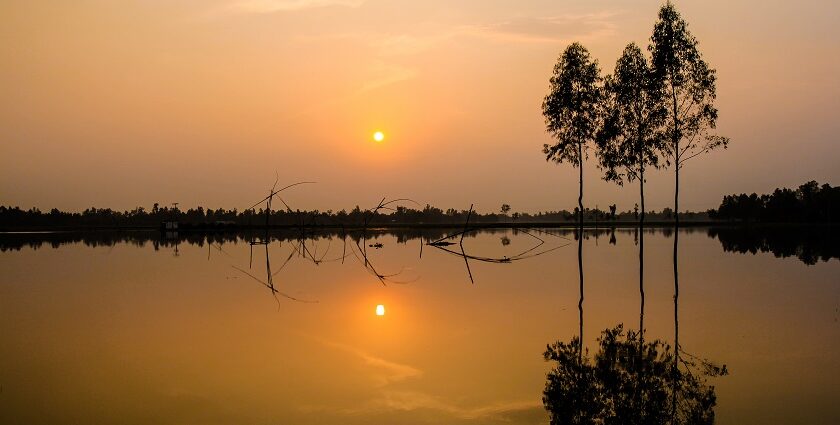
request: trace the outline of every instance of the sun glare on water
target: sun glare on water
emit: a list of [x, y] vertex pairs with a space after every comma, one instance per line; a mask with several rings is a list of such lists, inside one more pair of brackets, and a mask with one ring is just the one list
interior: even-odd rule
[[373, 139], [377, 142], [381, 142], [383, 141], [385, 137], [383, 133], [380, 131], [378, 131], [373, 134]]
[[384, 305], [380, 305], [382, 304], [376, 306], [376, 310], [375, 311], [377, 316], [384, 316], [385, 314], [385, 309]]

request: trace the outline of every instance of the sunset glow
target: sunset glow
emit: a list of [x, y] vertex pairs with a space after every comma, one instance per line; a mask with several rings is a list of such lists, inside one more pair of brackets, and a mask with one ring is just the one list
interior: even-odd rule
[[840, 326], [840, 0], [797, 2], [786, 0], [521, 0], [128, 0], [0, 0], [0, 421], [8, 424], [111, 423], [356, 425], [377, 424], [518, 425], [573, 423], [840, 424]]
[[[10, 1], [0, 6], [0, 86], [4, 87], [0, 119], [0, 191], [5, 205], [82, 210], [91, 206], [126, 209], [166, 202], [241, 209], [265, 190], [257, 182], [273, 180], [278, 169], [282, 180], [317, 179], [320, 187], [294, 193], [295, 208], [350, 209], [374, 193], [400, 194], [440, 207], [465, 208], [464, 192], [427, 171], [431, 160], [437, 169], [457, 169], [491, 187], [518, 188], [503, 195], [487, 189], [468, 194], [478, 209], [493, 210], [503, 201], [523, 211], [574, 209], [577, 181], [558, 177], [558, 167], [535, 159], [549, 138], [539, 111], [557, 55], [572, 41], [584, 42], [607, 75], [627, 43], [634, 40], [645, 52], [661, 0], [589, 2], [438, 2], [327, 0], [116, 2]], [[808, 164], [816, 181], [836, 181], [840, 176], [835, 145], [838, 60], [836, 18], [840, 2], [821, 2], [819, 7], [803, 8], [795, 2], [732, 2], [678, 2], [711, 64], [718, 70], [719, 133], [739, 142], [687, 167], [681, 181], [696, 187], [682, 192], [684, 209], [703, 210], [719, 205], [721, 193], [767, 191], [803, 177], [796, 171], [779, 167], [791, 157]], [[633, 209], [636, 192], [593, 177], [587, 187], [587, 203]], [[673, 181], [663, 170], [649, 172], [646, 207], [659, 210], [670, 205]], [[166, 161], [159, 171], [139, 179], [150, 160]], [[585, 163], [585, 174], [597, 176], [596, 161]], [[754, 165], [751, 173], [739, 172], [744, 160]], [[61, 168], [60, 180], [42, 171]], [[466, 151], [479, 156], [464, 162]]]

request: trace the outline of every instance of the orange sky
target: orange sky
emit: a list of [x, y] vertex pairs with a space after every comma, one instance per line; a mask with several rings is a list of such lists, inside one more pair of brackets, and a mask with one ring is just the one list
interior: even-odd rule
[[[626, 42], [647, 43], [661, 1], [487, 1], [309, 0], [27, 1], [7, 0], [0, 4], [0, 204], [78, 209], [92, 206], [126, 208], [158, 202], [244, 209], [262, 197], [278, 172], [282, 181], [315, 180], [320, 184], [292, 191], [286, 199], [296, 208], [335, 209], [374, 206], [382, 196], [410, 197], [422, 203], [467, 209], [473, 201], [481, 211], [495, 211], [503, 201], [523, 211], [573, 208], [576, 201], [576, 171], [569, 166], [546, 164], [540, 150], [547, 140], [540, 107], [557, 54], [571, 41], [582, 41], [609, 73]], [[681, 206], [695, 210], [716, 206], [723, 194], [794, 186], [811, 179], [840, 184], [840, 152], [836, 145], [840, 106], [840, 6], [836, 2], [742, 1], [676, 1], [710, 64], [718, 70], [719, 131], [732, 139], [731, 149], [689, 162], [682, 177]], [[592, 161], [586, 168], [586, 206], [617, 204], [620, 210], [631, 209], [639, 191], [635, 185], [622, 188], [603, 182]], [[648, 205], [656, 210], [672, 203], [673, 177], [664, 171], [649, 177]], [[387, 136], [381, 145], [371, 140], [377, 129]]]

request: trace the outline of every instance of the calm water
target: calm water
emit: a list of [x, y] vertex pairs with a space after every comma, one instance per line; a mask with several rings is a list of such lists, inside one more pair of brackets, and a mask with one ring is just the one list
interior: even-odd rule
[[[620, 324], [636, 330], [643, 312], [646, 338], [673, 343], [675, 336], [673, 233], [657, 230], [644, 232], [644, 311], [640, 304], [638, 231], [586, 232], [581, 249], [585, 280], [581, 316], [576, 233], [502, 230], [468, 234], [461, 245], [422, 246], [417, 233], [376, 233], [361, 241], [335, 234], [296, 240], [296, 235], [274, 235], [269, 245], [250, 245], [248, 236], [220, 238], [208, 244], [201, 235], [178, 240], [147, 234], [0, 234], [0, 424], [385, 424], [532, 424], [549, 422], [542, 400], [547, 374], [555, 365], [542, 359], [547, 343], [569, 341], [580, 333], [582, 316], [584, 345], [594, 354], [601, 331]], [[679, 232], [677, 335], [683, 352], [726, 366], [730, 375], [710, 379], [717, 395], [716, 419], [719, 424], [840, 424], [840, 265], [836, 230], [750, 232], [722, 229], [695, 229]], [[424, 242], [436, 240], [446, 232], [424, 231]]]

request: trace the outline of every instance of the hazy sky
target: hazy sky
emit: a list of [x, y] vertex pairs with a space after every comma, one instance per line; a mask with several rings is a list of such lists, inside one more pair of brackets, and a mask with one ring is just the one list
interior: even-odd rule
[[[523, 211], [572, 209], [577, 201], [577, 174], [571, 166], [546, 163], [540, 149], [548, 140], [540, 107], [557, 54], [571, 41], [583, 42], [608, 74], [628, 41], [646, 45], [662, 1], [314, 0], [83, 0], [61, 1], [4, 0], [0, 5], [0, 204], [77, 209], [93, 206], [124, 209], [155, 202], [243, 209], [262, 197], [279, 172], [281, 181], [315, 180], [320, 183], [290, 192], [286, 198], [293, 207], [331, 209], [374, 206], [382, 196], [411, 198], [438, 206], [493, 211], [504, 201]], [[695, 210], [716, 206], [723, 194], [797, 185], [809, 179], [840, 184], [840, 81], [840, 3], [833, 1], [676, 1], [708, 62], [718, 70], [719, 133], [732, 138], [731, 148], [689, 162], [682, 175], [681, 206]], [[620, 210], [631, 209], [639, 194], [636, 184], [620, 188], [604, 182], [592, 159], [585, 168], [586, 206], [617, 204]], [[657, 210], [673, 202], [673, 173], [669, 171], [651, 174], [646, 192], [649, 206]], [[372, 133], [384, 131], [385, 142], [373, 143]]]

